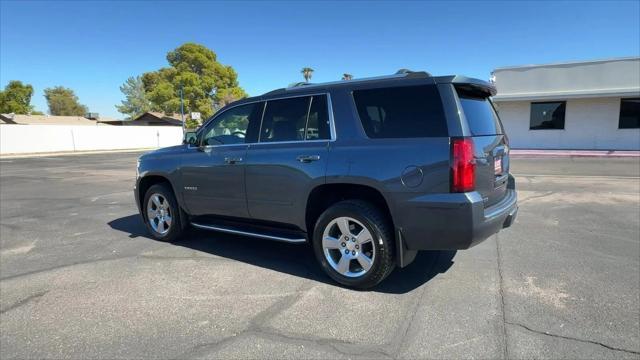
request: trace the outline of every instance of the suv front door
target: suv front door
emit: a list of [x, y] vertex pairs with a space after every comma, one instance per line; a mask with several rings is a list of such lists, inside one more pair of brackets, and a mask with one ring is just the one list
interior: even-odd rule
[[198, 147], [188, 147], [183, 158], [181, 172], [183, 200], [190, 214], [195, 216], [202, 215], [222, 215], [238, 217], [249, 217], [246, 202], [246, 194], [244, 186], [245, 172], [244, 164], [247, 148], [247, 144], [252, 138], [256, 138], [264, 103], [252, 103], [231, 108], [218, 115], [198, 132]]
[[267, 101], [265, 108], [258, 143], [249, 145], [246, 158], [246, 187], [249, 212], [252, 217], [263, 220], [298, 225], [304, 229], [305, 208], [307, 197], [313, 187], [324, 183], [328, 156], [328, 144], [331, 137], [329, 109], [327, 95], [322, 94]]

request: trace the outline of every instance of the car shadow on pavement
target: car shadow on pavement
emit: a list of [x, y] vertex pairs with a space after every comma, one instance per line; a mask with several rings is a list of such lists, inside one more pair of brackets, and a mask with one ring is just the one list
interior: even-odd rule
[[[340, 286], [324, 273], [315, 258], [312, 247], [308, 244], [291, 244], [201, 230], [193, 229], [188, 230], [184, 237], [171, 245], [183, 247], [208, 253], [212, 255], [235, 260], [276, 271], [325, 283], [336, 286]], [[368, 290], [384, 293], [400, 294], [409, 292], [426, 283], [439, 274], [445, 272], [452, 266], [456, 251], [421, 251], [410, 265], [402, 269], [396, 268], [392, 274], [378, 286]], [[130, 238], [142, 237], [151, 241], [156, 241], [149, 234], [139, 214], [135, 214], [112, 220], [107, 224], [113, 229], [127, 233]]]

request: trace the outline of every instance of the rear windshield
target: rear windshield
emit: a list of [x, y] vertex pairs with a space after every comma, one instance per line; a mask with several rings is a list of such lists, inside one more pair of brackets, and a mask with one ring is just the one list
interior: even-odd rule
[[439, 93], [436, 87], [432, 85], [412, 86], [359, 90], [353, 91], [353, 96], [359, 116], [366, 134], [370, 138], [408, 138], [431, 137], [444, 137], [448, 136], [447, 126]]
[[473, 136], [477, 136], [503, 134], [503, 129], [499, 119], [489, 99], [481, 94], [458, 89], [458, 96], [462, 106], [470, 131]]

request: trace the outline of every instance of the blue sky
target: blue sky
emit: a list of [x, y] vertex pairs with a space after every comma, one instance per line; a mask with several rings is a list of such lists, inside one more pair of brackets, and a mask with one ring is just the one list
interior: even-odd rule
[[423, 70], [439, 75], [456, 73], [486, 79], [495, 67], [640, 55], [640, 1], [564, 2], [467, 2], [461, 1], [439, 2], [323, 2], [265, 1], [260, 2], [84, 1], [1, 1], [0, 6], [0, 84], [3, 88], [9, 80], [20, 80], [32, 84], [36, 90], [32, 102], [38, 110], [47, 111], [43, 88], [59, 85], [73, 88], [83, 104], [104, 116], [122, 118], [113, 106], [123, 99], [118, 87], [129, 77], [166, 66], [166, 53], [185, 42], [198, 42], [214, 50], [222, 63], [233, 66], [238, 73], [241, 86], [252, 96], [301, 80], [300, 68], [309, 66], [315, 69], [312, 82], [338, 80], [345, 71], [359, 77], [389, 74], [400, 68]]

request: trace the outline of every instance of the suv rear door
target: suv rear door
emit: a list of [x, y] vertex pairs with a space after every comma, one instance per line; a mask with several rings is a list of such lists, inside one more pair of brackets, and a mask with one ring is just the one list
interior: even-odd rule
[[456, 91], [469, 133], [474, 142], [475, 174], [475, 189], [482, 195], [486, 208], [498, 202], [504, 197], [507, 187], [509, 168], [509, 152], [508, 141], [502, 125], [493, 105], [489, 98], [490, 94], [480, 88], [466, 85], [455, 85]]
[[258, 142], [250, 145], [247, 152], [246, 167], [246, 188], [248, 209], [251, 217], [272, 222], [287, 223], [304, 228], [305, 209], [307, 196], [310, 190], [317, 185], [324, 183], [328, 154], [328, 143], [331, 137], [329, 98], [327, 94], [314, 94], [267, 101], [261, 125]]

